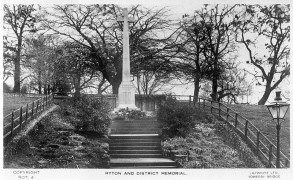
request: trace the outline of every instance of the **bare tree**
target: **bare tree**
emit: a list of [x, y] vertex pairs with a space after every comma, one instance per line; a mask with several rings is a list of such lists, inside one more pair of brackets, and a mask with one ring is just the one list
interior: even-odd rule
[[79, 44], [76, 43], [66, 42], [65, 41], [64, 45], [59, 47], [57, 51], [58, 57], [54, 60], [55, 76], [55, 78], [57, 78], [56, 76], [61, 76], [63, 73], [63, 77], [66, 77], [70, 79], [70, 81], [74, 88], [74, 96], [77, 100], [80, 97], [81, 91], [83, 88], [87, 87], [90, 82], [93, 78], [97, 76], [97, 70], [96, 72], [97, 65], [93, 63], [90, 51]]
[[20, 89], [21, 79], [20, 80], [21, 72], [20, 68], [21, 66], [21, 58], [23, 46], [23, 43], [25, 32], [30, 31], [35, 31], [34, 26], [36, 19], [33, 14], [33, 13], [36, 9], [31, 5], [24, 5], [18, 4], [20, 5], [4, 5], [4, 24], [5, 26], [13, 31], [13, 36], [11, 37], [11, 41], [15, 42], [15, 45], [11, 44], [7, 44], [4, 48], [8, 49], [14, 53], [16, 55], [13, 57], [14, 67], [14, 92], [20, 93]]
[[173, 88], [173, 86], [169, 83], [175, 78], [168, 74], [161, 74], [157, 72], [149, 71], [141, 71], [137, 76], [137, 81], [136, 81], [138, 93], [140, 94], [149, 95], [155, 94], [160, 91], [167, 91]]
[[44, 95], [47, 91], [48, 84], [49, 85], [53, 83], [53, 74], [54, 70], [53, 65], [53, 61], [56, 57], [55, 46], [53, 40], [54, 42], [54, 37], [53, 37], [49, 35], [48, 36], [40, 34], [35, 34], [25, 39], [25, 58], [26, 60], [23, 66], [31, 70], [30, 76], [31, 80], [31, 85], [36, 84], [37, 86], [37, 91], [41, 94], [43, 88], [43, 90]]
[[218, 91], [218, 96], [217, 101], [224, 101], [226, 98], [226, 102], [231, 104], [232, 103], [239, 103], [238, 97], [245, 95], [251, 91], [251, 84], [250, 84], [246, 81], [247, 75], [247, 73], [239, 68], [239, 65], [235, 63], [231, 63], [230, 65], [226, 65], [225, 72], [221, 73], [220, 78], [218, 82], [219, 86]]
[[[102, 73], [104, 78], [112, 85], [113, 93], [118, 94], [118, 88], [122, 80], [122, 25], [116, 22], [117, 17], [123, 15], [120, 7], [116, 5], [64, 5], [62, 6], [54, 6], [54, 13], [47, 12], [47, 16], [52, 16], [43, 21], [43, 26], [49, 29], [53, 32], [61, 35], [81, 45], [89, 50], [93, 59], [97, 65], [97, 70]], [[155, 10], [145, 9], [140, 6], [134, 6], [130, 11], [130, 15], [135, 17], [135, 23], [130, 28], [131, 65], [138, 64], [137, 62], [142, 62], [142, 60], [136, 57], [143, 57], [143, 62], [153, 67], [149, 62], [161, 59], [162, 63], [168, 61], [166, 56], [161, 55], [172, 47], [166, 46], [166, 42], [169, 41], [168, 37], [160, 38], [155, 33], [162, 33], [164, 29], [169, 27], [166, 17], [167, 10], [163, 9]]]
[[205, 28], [204, 24], [199, 23], [196, 19], [199, 18], [196, 12], [193, 16], [186, 15], [188, 14], [183, 15], [183, 19], [181, 22], [181, 27], [182, 31], [180, 32], [179, 49], [180, 53], [177, 55], [180, 60], [177, 65], [179, 71], [181, 71], [187, 81], [192, 82], [194, 86], [194, 102], [197, 102], [200, 88], [200, 81], [204, 78], [205, 74], [206, 63], [204, 59], [203, 53], [204, 47], [207, 44], [206, 39], [204, 34]]
[[228, 63], [226, 63], [235, 50], [235, 46], [233, 42], [233, 25], [229, 17], [233, 12], [235, 6], [221, 5], [213, 5], [211, 6], [205, 5], [204, 8], [195, 11], [194, 15], [184, 15], [181, 24], [182, 31], [180, 35], [181, 46], [179, 50], [180, 54], [179, 56], [180, 60], [178, 64], [186, 79], [194, 83], [194, 102], [198, 101], [198, 96], [201, 82], [204, 78], [212, 81], [212, 98], [215, 102], [219, 98], [218, 91], [218, 82]]
[[244, 7], [245, 11], [242, 13], [241, 17], [235, 16], [235, 25], [238, 28], [237, 41], [243, 44], [249, 53], [249, 61], [246, 62], [254, 67], [254, 71], [247, 71], [253, 75], [258, 85], [263, 85], [265, 88], [263, 95], [257, 104], [261, 105], [265, 104], [271, 92], [278, 87], [278, 86], [284, 79], [290, 75], [290, 67], [289, 58], [290, 50], [289, 46], [290, 34], [290, 10], [289, 5], [282, 5], [274, 4], [276, 5], [262, 6], [261, 5], [253, 6], [249, 5]]
[[4, 36], [3, 38], [4, 42], [3, 40], [4, 47], [3, 52], [3, 82], [5, 82], [9, 77], [13, 76], [13, 69], [12, 71], [13, 67], [14, 57], [12, 50], [11, 52], [8, 48], [4, 48], [12, 45], [8, 45], [8, 43], [11, 43], [7, 41], [7, 36]]
[[223, 65], [225, 61], [229, 56], [235, 52], [235, 47], [233, 38], [234, 34], [233, 27], [233, 20], [230, 18], [236, 5], [231, 6], [227, 5], [217, 5], [219, 4], [211, 6], [205, 5], [205, 7], [196, 13], [200, 16], [199, 21], [205, 28], [204, 35], [206, 39], [207, 43], [204, 47], [204, 52], [205, 60], [208, 64], [208, 68], [206, 72], [211, 74], [210, 78], [212, 82], [212, 99], [216, 101], [218, 96], [218, 81], [223, 70]]

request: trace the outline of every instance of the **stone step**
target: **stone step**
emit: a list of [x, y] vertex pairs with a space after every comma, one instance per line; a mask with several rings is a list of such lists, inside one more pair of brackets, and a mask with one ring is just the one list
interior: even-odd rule
[[177, 166], [177, 164], [172, 160], [165, 158], [111, 158], [110, 163], [112, 168], [113, 167], [137, 167], [154, 166], [166, 166]]
[[116, 123], [127, 124], [142, 124], [146, 123], [145, 124], [149, 123], [149, 124], [153, 123], [154, 124], [159, 122], [157, 121], [151, 120], [147, 120], [143, 121], [143, 120], [138, 121], [134, 120], [127, 120], [129, 121], [123, 120], [113, 120], [112, 123]]
[[153, 139], [111, 139], [110, 143], [122, 143], [126, 142], [128, 143], [132, 143], [139, 142], [137, 143], [142, 142], [161, 142], [161, 139], [157, 138]]
[[110, 148], [110, 150], [161, 150], [161, 147], [159, 146], [137, 146], [135, 143], [135, 146], [115, 146], [111, 145]]
[[146, 125], [148, 126], [111, 126], [111, 129], [161, 129], [159, 127], [155, 126], [150, 126]]
[[130, 134], [126, 135], [124, 134], [118, 135], [120, 134], [116, 134], [114, 135], [110, 135], [109, 137], [111, 140], [116, 139], [160, 139], [159, 135], [157, 134]]
[[161, 146], [161, 142], [118, 142], [116, 143], [110, 142], [110, 146]]
[[111, 127], [112, 129], [119, 128], [160, 128], [159, 125], [149, 124], [140, 124], [136, 125], [132, 124], [131, 125], [121, 124], [112, 124]]
[[138, 134], [153, 134], [158, 133], [158, 130], [130, 130], [128, 131], [118, 130], [116, 131], [111, 131], [111, 134], [135, 134], [133, 133]]
[[142, 124], [151, 125], [158, 125], [160, 124], [156, 121], [150, 121], [146, 122], [142, 121], [135, 122], [137, 121], [112, 121], [112, 126], [113, 124], [126, 125], [144, 125]]
[[163, 158], [162, 154], [111, 154], [110, 157], [113, 158]]
[[111, 134], [109, 137], [110, 140], [109, 145], [109, 151], [111, 159], [110, 162], [110, 167], [113, 168], [123, 169], [132, 168], [143, 168], [141, 169], [150, 168], [177, 168], [177, 164], [173, 161], [171, 159], [163, 158], [161, 147], [161, 139], [158, 133], [159, 131], [159, 126], [157, 121], [113, 121], [111, 127]]
[[110, 150], [109, 153], [112, 154], [160, 154], [162, 153], [161, 150]]
[[111, 130], [122, 130], [137, 129], [141, 130], [144, 129], [156, 129], [156, 130], [160, 129], [160, 128], [152, 126], [140, 126], [134, 127], [124, 126], [126, 127], [122, 126], [124, 127], [112, 127]]
[[112, 122], [111, 127], [114, 126], [157, 126], [158, 128], [159, 124], [160, 123], [120, 123]]
[[111, 132], [127, 131], [131, 131], [135, 132], [138, 131], [136, 132], [143, 131], [156, 131], [160, 130], [157, 128], [122, 128], [124, 129], [120, 128], [118, 129], [111, 129]]

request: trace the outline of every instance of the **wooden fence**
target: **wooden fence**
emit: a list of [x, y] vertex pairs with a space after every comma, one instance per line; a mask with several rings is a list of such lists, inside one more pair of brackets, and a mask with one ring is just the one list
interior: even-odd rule
[[[222, 118], [226, 122], [244, 139], [251, 148], [260, 158], [264, 164], [268, 167], [276, 167], [276, 151], [277, 147], [247, 119], [241, 115], [237, 112], [226, 106], [225, 104], [206, 99], [200, 98], [198, 104], [201, 109], [201, 106], [204, 110], [208, 110], [212, 113], [217, 115]], [[283, 168], [290, 168], [290, 161], [288, 157], [282, 152], [280, 154], [280, 166]]]
[[4, 96], [11, 97], [44, 97], [47, 95], [43, 94], [38, 94], [28, 93], [24, 94], [20, 93], [3, 93]]
[[5, 145], [23, 128], [25, 124], [26, 124], [30, 121], [40, 113], [44, 111], [46, 107], [50, 106], [52, 103], [54, 98], [52, 93], [51, 95], [44, 96], [36, 100], [31, 103], [16, 110], [4, 117], [3, 122], [11, 121], [8, 124], [4, 125], [3, 133], [5, 134], [3, 136], [4, 140], [4, 145]]

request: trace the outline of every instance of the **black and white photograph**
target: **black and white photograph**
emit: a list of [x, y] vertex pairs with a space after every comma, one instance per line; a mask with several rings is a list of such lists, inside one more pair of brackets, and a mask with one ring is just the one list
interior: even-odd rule
[[160, 1], [132, 0], [47, 1], [33, 0], [22, 1], [16, 0], [1, 2], [1, 35], [4, 39], [1, 43], [1, 106], [2, 125], [1, 152], [1, 174], [4, 180], [32, 180], [129, 179], [209, 179], [227, 180], [231, 179], [268, 180], [293, 179], [293, 173], [290, 163], [290, 99], [291, 95], [290, 74], [290, 46], [290, 30], [291, 0], [250, 1], [224, 1], [164, 0]]

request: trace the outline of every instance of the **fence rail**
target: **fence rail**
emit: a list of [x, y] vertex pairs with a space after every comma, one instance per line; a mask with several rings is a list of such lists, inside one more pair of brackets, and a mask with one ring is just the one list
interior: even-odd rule
[[[199, 98], [198, 104], [201, 109], [201, 106], [204, 110], [208, 109], [211, 113], [216, 114], [223, 119], [238, 132], [238, 133], [247, 143], [252, 149], [268, 167], [276, 167], [276, 158], [277, 160], [276, 154], [277, 154], [276, 150], [277, 148], [275, 144], [274, 144], [247, 119], [237, 112], [222, 103], [213, 101], [208, 99]], [[280, 166], [284, 168], [290, 167], [290, 160], [282, 151], [280, 154]]]
[[45, 97], [46, 95], [45, 94], [41, 94], [27, 93], [24, 94], [20, 93], [3, 93], [4, 96], [11, 97]]
[[25, 124], [26, 124], [30, 121], [40, 113], [44, 111], [46, 107], [50, 106], [52, 104], [53, 100], [54, 99], [53, 94], [50, 94], [42, 97], [30, 103], [25, 106], [23, 106], [16, 110], [12, 112], [3, 118], [3, 122], [9, 121], [11, 122], [5, 125], [4, 126], [3, 132], [4, 134], [3, 136], [4, 140], [4, 145], [5, 145], [23, 128]]

